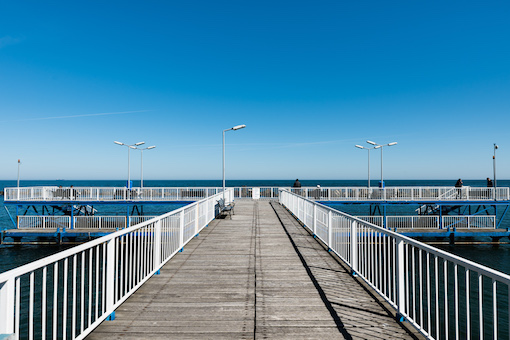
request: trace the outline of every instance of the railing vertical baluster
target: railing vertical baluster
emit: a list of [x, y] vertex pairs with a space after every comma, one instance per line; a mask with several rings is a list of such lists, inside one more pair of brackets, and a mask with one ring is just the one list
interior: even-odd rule
[[483, 323], [483, 279], [482, 275], [478, 272], [478, 286], [479, 314], [479, 339], [482, 340], [484, 336]]
[[33, 321], [34, 314], [34, 272], [31, 272], [29, 276], [30, 285], [29, 292], [29, 315], [28, 324], [29, 328], [28, 337], [29, 339], [33, 339], [34, 333], [34, 319]]
[[499, 339], [498, 334], [498, 327], [497, 308], [497, 283], [498, 282], [493, 279], [492, 280], [492, 289], [493, 309], [493, 339]]
[[82, 333], [84, 329], [84, 315], [85, 315], [84, 311], [84, 307], [85, 297], [84, 292], [85, 286], [84, 288], [85, 276], [85, 251], [82, 251], [81, 254], [81, 290], [80, 288], [81, 296], [80, 305], [81, 309], [80, 320], [80, 333]]
[[45, 266], [43, 267], [42, 276], [42, 286], [41, 307], [41, 339], [44, 340], [46, 339], [46, 323], [47, 303], [47, 299], [46, 301], [47, 293], [47, 267]]
[[328, 245], [329, 249], [333, 249], [332, 240], [332, 231], [333, 227], [332, 216], [332, 211], [330, 210], [328, 210]]
[[53, 339], [55, 340], [57, 339], [58, 331], [57, 313], [58, 309], [58, 303], [57, 305], [58, 299], [57, 300], [58, 294], [58, 262], [55, 262], [53, 272], [54, 272], [53, 285], [53, 321], [53, 330], [52, 328]]
[[185, 216], [184, 211], [183, 209], [180, 213], [179, 223], [180, 221], [179, 230], [179, 249], [183, 250], [182, 249], [184, 245], [184, 220]]
[[[16, 314], [15, 311], [15, 280], [16, 279], [12, 278], [0, 284], [0, 334], [15, 334], [14, 323], [14, 317], [16, 317], [16, 323], [19, 323], [19, 301], [16, 305]], [[17, 287], [16, 292], [16, 296], [20, 296], [19, 287]]]
[[397, 239], [396, 242], [396, 253], [397, 251], [396, 258], [397, 262], [396, 273], [397, 279], [396, 286], [397, 300], [396, 298], [397, 309], [400, 318], [403, 318], [405, 314], [405, 310], [404, 312], [406, 302], [405, 289], [405, 245], [403, 239]]
[[432, 321], [430, 317], [431, 312], [432, 308], [432, 299], [430, 291], [430, 253], [427, 252], [426, 260], [427, 262], [427, 267], [426, 265], [427, 271], [427, 326], [427, 330], [430, 335], [432, 335]]
[[115, 317], [115, 313], [113, 309], [115, 302], [115, 273], [115, 265], [117, 261], [115, 254], [115, 245], [117, 238], [109, 240], [106, 244], [106, 257], [107, 255], [106, 264], [106, 287], [105, 291], [106, 297], [106, 304], [105, 311], [110, 314], [108, 318], [109, 320], [113, 320]]
[[157, 268], [159, 267], [162, 261], [161, 256], [161, 249], [162, 245], [161, 238], [162, 235], [161, 230], [161, 220], [157, 220], [154, 224], [154, 245], [153, 249], [154, 253], [153, 255], [154, 263], [154, 267]]
[[465, 274], [466, 304], [466, 340], [470, 340], [471, 336], [470, 308], [470, 271], [469, 269], [465, 269]]
[[76, 253], [73, 257], [73, 265], [72, 276], [73, 274], [72, 283], [73, 287], [72, 300], [72, 321], [71, 337], [73, 340], [76, 336], [76, 305], [77, 307], [76, 298], [76, 284], [77, 276], [76, 272], [77, 264], [77, 257]]
[[67, 303], [67, 295], [68, 289], [67, 285], [68, 275], [68, 258], [64, 258], [63, 269], [63, 302], [62, 321], [62, 325], [63, 333], [62, 338], [66, 340], [67, 334]]
[[419, 261], [419, 303], [420, 325], [420, 329], [423, 329], [423, 278], [423, 266], [422, 255], [423, 251], [420, 249], [418, 249]]
[[317, 217], [317, 207], [315, 203], [313, 205], [313, 221], [312, 219], [313, 225], [313, 234], [315, 237], [316, 233]]
[[436, 334], [435, 338], [439, 339], [440, 337], [440, 319], [439, 300], [439, 296], [438, 265], [438, 256], [434, 255], [434, 269], [435, 281], [434, 279], [435, 287], [435, 305], [436, 325]]
[[356, 275], [358, 271], [358, 239], [357, 222], [352, 220], [351, 225], [350, 231], [351, 237], [351, 250], [350, 248], [351, 256], [351, 265], [352, 275]]
[[454, 299], [455, 309], [455, 332], [456, 340], [460, 339], [459, 338], [459, 295], [458, 274], [458, 265], [454, 263], [454, 291], [455, 295]]

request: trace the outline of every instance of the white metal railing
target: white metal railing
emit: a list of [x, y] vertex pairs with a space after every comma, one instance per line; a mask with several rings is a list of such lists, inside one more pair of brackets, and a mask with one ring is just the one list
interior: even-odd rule
[[[355, 187], [306, 187], [300, 188], [280, 187], [234, 187], [234, 194], [236, 199], [278, 199], [278, 189], [286, 189], [303, 197], [314, 200], [333, 201], [454, 201], [466, 200], [473, 201], [502, 200], [510, 200], [510, 188], [506, 187], [497, 188], [467, 187], [460, 188], [450, 187], [395, 187], [377, 188]], [[158, 187], [133, 188], [129, 190], [124, 187], [86, 187], [62, 188], [54, 187], [33, 187], [5, 188], [5, 201], [124, 201], [194, 201], [219, 193], [223, 188], [212, 187], [208, 188], [200, 188], [196, 187], [180, 188]]]
[[70, 216], [39, 216], [25, 215], [17, 216], [17, 227], [20, 229], [45, 229], [49, 228], [53, 229], [60, 228], [69, 228], [70, 224]]
[[439, 216], [386, 216], [386, 228], [396, 229], [405, 228], [416, 229], [414, 228], [425, 229], [437, 229], [440, 227], [439, 222]]
[[479, 215], [472, 216], [443, 216], [443, 228], [496, 228], [496, 217], [492, 215], [483, 216]]
[[[0, 274], [0, 334], [14, 334], [14, 338], [43, 339], [83, 339], [106, 318], [114, 316], [115, 309], [153, 275], [211, 221], [216, 216], [217, 202], [222, 196], [222, 192], [152, 219], [14, 269]], [[225, 194], [227, 203], [233, 199], [233, 189], [228, 189]]]
[[[496, 228], [496, 215], [478, 215], [456, 216], [442, 216], [442, 225], [439, 224], [440, 217], [436, 215], [432, 216], [412, 215], [406, 215], [404, 216], [386, 216], [386, 221], [385, 228], [394, 229], [433, 229], [464, 228], [479, 228], [492, 229]], [[376, 225], [382, 227], [384, 218], [383, 216], [354, 216], [362, 220]]]
[[471, 201], [494, 200], [496, 194], [497, 200], [510, 200], [510, 192], [508, 187], [496, 188], [470, 187], [465, 186], [461, 188], [449, 187], [393, 187], [379, 188], [351, 187], [287, 188], [292, 192], [303, 197], [314, 200], [329, 201], [450, 201], [469, 200]]
[[127, 221], [126, 216], [74, 216], [74, 229], [122, 229], [126, 227]]
[[362, 220], [381, 227], [383, 226], [383, 216], [355, 216], [358, 218]]
[[[44, 229], [48, 228], [85, 229], [124, 229], [127, 225], [127, 217], [125, 216], [73, 216], [74, 224], [72, 225], [70, 216], [51, 216], [29, 215], [17, 216], [17, 229]], [[129, 216], [129, 224], [130, 226], [144, 222], [158, 216], [138, 216]]]
[[127, 200], [136, 201], [162, 201], [199, 200], [216, 194], [220, 192], [223, 188], [200, 188], [196, 187], [176, 188], [157, 187], [149, 188], [133, 188], [130, 190], [124, 187], [70, 187], [62, 188], [54, 186], [47, 186], [49, 187], [5, 188], [4, 193], [4, 200], [7, 201], [108, 201], [123, 201]]
[[457, 338], [509, 338], [509, 321], [510, 309], [508, 297], [510, 293], [510, 276], [482, 265], [438, 249], [346, 214], [287, 191], [280, 191], [279, 201], [325, 244], [350, 266], [353, 272], [366, 282], [397, 310], [399, 315], [408, 321], [427, 337], [432, 339]]

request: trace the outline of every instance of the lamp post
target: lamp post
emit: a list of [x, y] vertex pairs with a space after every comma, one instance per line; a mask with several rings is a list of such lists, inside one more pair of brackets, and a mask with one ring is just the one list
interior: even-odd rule
[[238, 125], [233, 127], [229, 129], [223, 130], [223, 137], [222, 150], [223, 170], [223, 200], [226, 204], [225, 199], [225, 132], [228, 131], [233, 130], [233, 131], [245, 128], [247, 126], [243, 124], [244, 125]]
[[139, 142], [132, 145], [129, 145], [121, 142], [115, 141], [114, 142], [115, 144], [128, 147], [128, 173], [127, 188], [130, 189], [131, 189], [130, 182], [130, 149], [136, 149], [136, 147], [142, 145], [146, 143], [144, 142]]
[[374, 149], [376, 149], [380, 148], [381, 150], [381, 187], [384, 187], [383, 176], [383, 147], [386, 146], [392, 146], [397, 144], [397, 142], [394, 142], [382, 145], [376, 143], [372, 141], [366, 140], [367, 143], [375, 146]]
[[143, 188], [143, 152], [144, 150], [148, 150], [156, 148], [156, 146], [149, 146], [151, 147], [143, 148], [136, 148], [136, 149], [141, 151], [141, 188]]
[[496, 151], [498, 148], [498, 144], [497, 146], [494, 142], [494, 147], [493, 164], [494, 182], [494, 199], [496, 200], [497, 197], [496, 194], [497, 183], [496, 178]]
[[355, 145], [355, 147], [362, 149], [368, 150], [368, 188], [370, 188], [370, 150], [371, 150], [375, 148], [367, 148], [360, 145]]
[[21, 162], [19, 158], [18, 160], [18, 164], [17, 179], [17, 186], [19, 189], [20, 181], [20, 166]]

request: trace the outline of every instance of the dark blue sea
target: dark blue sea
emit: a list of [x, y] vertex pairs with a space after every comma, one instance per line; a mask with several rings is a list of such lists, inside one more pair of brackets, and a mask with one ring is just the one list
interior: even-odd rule
[[[438, 247], [501, 271], [510, 274], [510, 244], [505, 243], [509, 241], [504, 237], [502, 244], [496, 245], [489, 244], [475, 245], [437, 245]], [[43, 245], [0, 245], [0, 272], [2, 272], [70, 247], [71, 246]], [[125, 186], [125, 180], [107, 180], [103, 181], [93, 180], [63, 180], [59, 181], [51, 180], [28, 180], [21, 182], [20, 186], [37, 186], [56, 185], [82, 187], [82, 186], [121, 187]], [[222, 186], [221, 180], [144, 180], [144, 187], [218, 187]], [[287, 180], [227, 180], [227, 186], [269, 187], [292, 186], [295, 178]], [[386, 180], [386, 186], [454, 186], [456, 179], [448, 180]], [[302, 186], [315, 186], [319, 185], [323, 187], [336, 186], [366, 186], [366, 180], [300, 180]], [[13, 228], [13, 224], [4, 207], [2, 195], [0, 211], [0, 229]], [[181, 207], [174, 205], [146, 208], [144, 212], [146, 215], [163, 213]], [[110, 214], [126, 214], [123, 208], [99, 207], [100, 211], [106, 211]], [[463, 180], [465, 186], [473, 186], [484, 187], [486, 184], [485, 180]], [[6, 187], [16, 187], [16, 181], [0, 181], [0, 190]], [[403, 213], [402, 208], [388, 208], [388, 215], [395, 215]], [[501, 187], [510, 187], [510, 180], [498, 180], [497, 185]], [[368, 207], [362, 207], [350, 213], [368, 214]], [[510, 227], [510, 220], [507, 216], [502, 222], [501, 227], [506, 228]], [[406, 211], [416, 208], [418, 206], [408, 206]], [[375, 187], [378, 183], [374, 180], [371, 185]], [[11, 213], [15, 218], [15, 210], [11, 209]], [[133, 182], [134, 187], [140, 184]]]

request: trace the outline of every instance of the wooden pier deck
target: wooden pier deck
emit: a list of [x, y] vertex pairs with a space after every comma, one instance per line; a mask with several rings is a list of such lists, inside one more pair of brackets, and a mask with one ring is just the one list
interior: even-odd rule
[[153, 277], [122, 305], [117, 309], [115, 321], [104, 321], [87, 339], [146, 339], [271, 339], [404, 339], [421, 338], [420, 334], [406, 328], [395, 320], [394, 313], [385, 307], [384, 303], [365, 286], [350, 275], [348, 270], [332, 256], [285, 210], [278, 204], [265, 201], [237, 201], [236, 214], [231, 218], [214, 220], [198, 237], [193, 240], [161, 270], [161, 274]]

